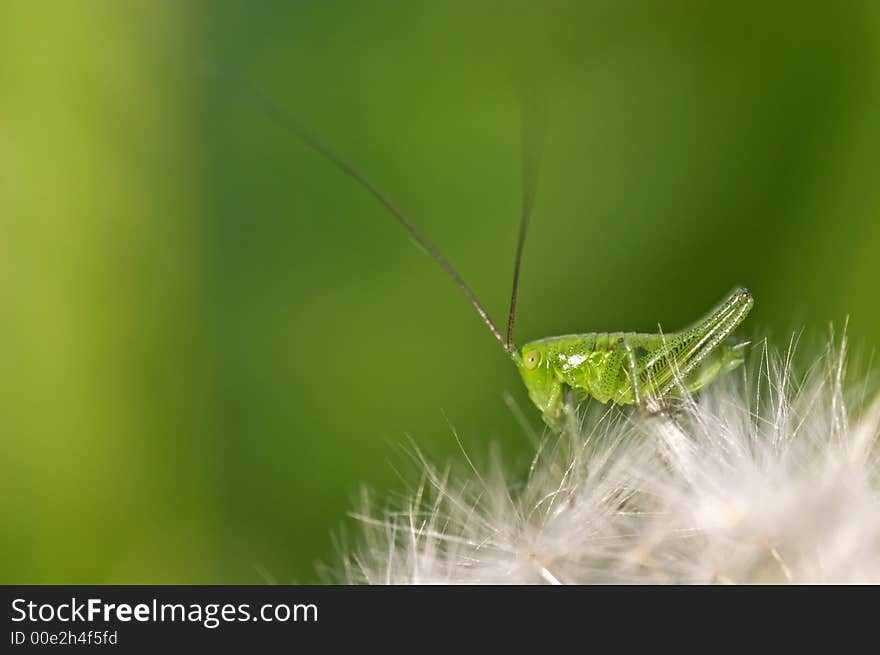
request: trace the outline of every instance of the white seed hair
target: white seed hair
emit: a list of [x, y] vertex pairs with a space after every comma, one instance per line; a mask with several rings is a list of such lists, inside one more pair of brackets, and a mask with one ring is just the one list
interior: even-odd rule
[[423, 481], [393, 509], [380, 512], [366, 495], [357, 515], [364, 532], [357, 546], [345, 554], [336, 578], [348, 583], [391, 584], [788, 583], [879, 583], [880, 573], [880, 395], [870, 401], [863, 387], [855, 396], [845, 389], [845, 338], [836, 347], [833, 343], [804, 376], [795, 375], [791, 349], [783, 356], [764, 350], [753, 353], [761, 365], [739, 375], [732, 374], [656, 415], [587, 402], [582, 419], [568, 429], [569, 438], [545, 434], [523, 484], [510, 477], [496, 455], [482, 473], [467, 459], [467, 475], [453, 476], [450, 466], [440, 471], [415, 450]]

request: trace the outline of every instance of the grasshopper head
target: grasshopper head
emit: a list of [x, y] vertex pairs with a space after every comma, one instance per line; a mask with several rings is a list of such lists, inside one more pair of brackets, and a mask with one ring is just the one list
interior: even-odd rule
[[542, 413], [545, 421], [551, 428], [557, 429], [563, 402], [562, 384], [556, 377], [555, 372], [550, 365], [550, 359], [545, 345], [537, 342], [533, 342], [523, 346], [519, 351], [514, 351], [512, 355], [531, 400]]

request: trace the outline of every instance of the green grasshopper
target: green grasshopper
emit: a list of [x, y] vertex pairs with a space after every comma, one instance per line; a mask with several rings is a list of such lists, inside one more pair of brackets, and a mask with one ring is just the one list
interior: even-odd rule
[[577, 403], [592, 398], [602, 403], [631, 404], [652, 412], [658, 411], [667, 397], [695, 392], [723, 373], [733, 370], [743, 363], [746, 341], [736, 342], [729, 339], [732, 332], [745, 318], [753, 306], [753, 298], [747, 289], [738, 287], [713, 310], [690, 327], [671, 334], [651, 334], [624, 332], [575, 334], [539, 339], [517, 348], [514, 341], [514, 327], [522, 254], [533, 201], [537, 172], [529, 169], [527, 158], [523, 158], [523, 189], [520, 220], [506, 338], [499, 330], [475, 295], [449, 262], [400, 209], [361, 172], [317, 138], [277, 105], [250, 86], [250, 95], [275, 122], [287, 129], [373, 195], [443, 269], [463, 292], [485, 324], [518, 369], [531, 400], [541, 413], [546, 424], [557, 433], [563, 430], [563, 414], [570, 415]]

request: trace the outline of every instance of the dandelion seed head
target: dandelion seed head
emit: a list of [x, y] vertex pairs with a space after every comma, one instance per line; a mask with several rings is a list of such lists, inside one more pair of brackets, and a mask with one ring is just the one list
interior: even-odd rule
[[496, 454], [482, 471], [470, 465], [465, 474], [437, 468], [415, 450], [423, 481], [412, 493], [383, 512], [366, 495], [356, 515], [364, 529], [359, 545], [344, 555], [339, 577], [350, 583], [395, 584], [469, 583], [494, 584], [677, 583], [880, 583], [880, 396], [870, 400], [864, 390], [850, 395], [845, 381], [845, 345], [833, 346], [802, 376], [794, 369], [792, 351], [775, 355], [765, 346], [750, 374], [728, 376], [656, 416], [596, 403], [585, 404], [577, 429], [564, 438], [546, 434], [527, 473], [508, 470]]

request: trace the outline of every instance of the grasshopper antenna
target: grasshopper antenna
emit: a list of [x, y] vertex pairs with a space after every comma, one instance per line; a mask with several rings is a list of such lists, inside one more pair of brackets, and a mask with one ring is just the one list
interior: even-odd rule
[[[328, 146], [300, 123], [288, 112], [245, 80], [237, 79], [235, 82], [245, 94], [246, 98], [258, 107], [275, 123], [293, 134], [314, 151], [321, 155], [342, 172], [364, 188], [385, 207], [416, 241], [445, 271], [462, 291], [495, 338], [504, 349], [509, 350], [505, 339], [473, 292], [449, 262], [433, 244], [391, 200], [368, 178], [344, 158]], [[231, 80], [228, 75], [215, 67], [209, 72], [215, 77], [225, 80]]]
[[522, 101], [521, 134], [521, 192], [520, 221], [515, 259], [505, 347], [508, 352], [513, 353], [516, 348], [514, 341], [514, 330], [522, 256], [526, 237], [537, 189], [538, 177], [546, 134], [546, 111], [544, 105], [533, 99]]

